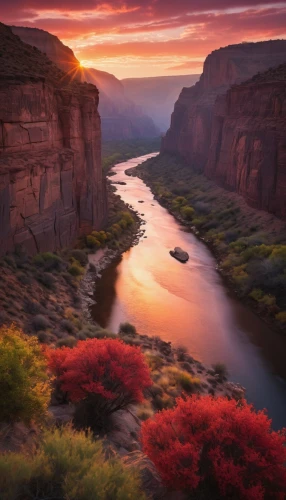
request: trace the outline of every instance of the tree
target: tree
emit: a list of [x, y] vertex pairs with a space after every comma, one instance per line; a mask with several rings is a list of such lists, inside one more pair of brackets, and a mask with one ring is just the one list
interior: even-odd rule
[[240, 500], [280, 499], [285, 498], [286, 486], [286, 445], [285, 430], [278, 432], [271, 430], [271, 422], [263, 411], [257, 412], [244, 401], [238, 402], [221, 397], [216, 399], [210, 396], [194, 396], [184, 399], [178, 399], [176, 408], [159, 412], [152, 421], [151, 419], [142, 424], [142, 439], [143, 449], [155, 465], [169, 487], [179, 490], [187, 490], [191, 498], [210, 499], [224, 498]]
[[107, 416], [116, 411], [143, 400], [143, 390], [152, 384], [149, 373], [149, 369], [139, 348], [127, 345], [116, 339], [89, 339], [85, 341], [79, 341], [76, 347], [57, 350], [49, 350], [48, 354], [50, 370], [57, 376], [62, 391], [67, 393], [70, 401], [81, 404], [79, 413], [85, 424], [99, 426], [103, 425]]
[[0, 373], [1, 387], [0, 410], [0, 421], [13, 422], [21, 420], [27, 423], [31, 420], [40, 418], [46, 411], [50, 397], [51, 391], [47, 373], [47, 362], [37, 338], [32, 336], [27, 336], [13, 325], [9, 327], [4, 326], [0, 328]]

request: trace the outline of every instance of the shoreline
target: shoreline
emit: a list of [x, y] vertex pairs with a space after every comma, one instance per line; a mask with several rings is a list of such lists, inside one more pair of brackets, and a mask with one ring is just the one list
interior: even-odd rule
[[125, 172], [126, 176], [137, 177], [143, 181], [147, 187], [149, 187], [153, 195], [155, 200], [173, 216], [175, 220], [183, 226], [189, 229], [192, 234], [209, 249], [216, 261], [216, 269], [223, 281], [227, 289], [228, 293], [232, 294], [234, 297], [247, 307], [272, 330], [281, 335], [285, 335], [285, 327], [279, 326], [275, 320], [270, 317], [265, 311], [261, 310], [254, 300], [252, 300], [246, 296], [244, 297], [240, 295], [227, 271], [224, 271], [221, 265], [221, 256], [213, 244], [204, 237], [204, 233], [199, 231], [192, 223], [185, 220], [179, 214], [172, 210], [170, 204], [166, 202], [158, 195], [154, 192], [152, 182], [142, 172], [142, 164], [138, 165], [138, 166], [129, 168]]

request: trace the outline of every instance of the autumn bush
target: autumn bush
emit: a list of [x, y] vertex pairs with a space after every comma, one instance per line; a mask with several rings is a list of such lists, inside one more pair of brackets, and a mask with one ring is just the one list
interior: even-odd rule
[[69, 426], [64, 428], [44, 431], [42, 439], [36, 452], [27, 456], [22, 453], [11, 453], [0, 455], [0, 494], [1, 500], [23, 499], [91, 500], [125, 500], [132, 499], [145, 500], [145, 496], [142, 490], [138, 474], [135, 470], [124, 465], [119, 458], [112, 458], [107, 461], [105, 458], [101, 441], [94, 441], [90, 433], [73, 431]]
[[0, 422], [13, 422], [21, 420], [28, 423], [31, 419], [38, 419], [44, 415], [46, 411], [50, 397], [50, 387], [47, 372], [47, 362], [37, 338], [32, 336], [27, 336], [21, 331], [14, 326], [6, 327], [4, 326], [0, 328], [0, 373], [1, 387], [0, 410]]
[[144, 451], [154, 463], [169, 488], [176, 490], [187, 490], [188, 498], [211, 499], [260, 500], [285, 498], [286, 488], [286, 431], [276, 432], [271, 429], [271, 422], [263, 411], [255, 412], [252, 406], [243, 401], [238, 402], [221, 397], [216, 399], [210, 396], [193, 396], [185, 399], [178, 399], [176, 408], [155, 414], [154, 418], [142, 423], [142, 442]]
[[57, 377], [62, 391], [66, 393], [71, 401], [78, 404], [80, 409], [78, 413], [81, 417], [82, 425], [102, 426], [109, 415], [117, 410], [125, 408], [131, 404], [142, 402], [144, 389], [151, 385], [149, 370], [144, 357], [139, 348], [127, 345], [120, 340], [94, 338], [83, 341], [79, 341], [73, 349], [65, 348], [48, 351], [49, 365], [50, 369]]

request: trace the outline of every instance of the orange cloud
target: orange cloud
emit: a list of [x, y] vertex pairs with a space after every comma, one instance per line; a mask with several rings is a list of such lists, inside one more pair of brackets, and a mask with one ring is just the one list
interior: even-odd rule
[[269, 0], [233, 0], [230, 7], [230, 0], [216, 0], [215, 9], [213, 0], [159, 0], [80, 0], [61, 0], [12, 0], [8, 2], [0, 0], [2, 18], [5, 23], [38, 27], [54, 33], [74, 50], [77, 57], [90, 65], [112, 72], [121, 77], [153, 74], [178, 74], [183, 71], [187, 72], [198, 72], [202, 61], [209, 52], [222, 46], [247, 40], [253, 41], [286, 36], [286, 3], [279, 3]]

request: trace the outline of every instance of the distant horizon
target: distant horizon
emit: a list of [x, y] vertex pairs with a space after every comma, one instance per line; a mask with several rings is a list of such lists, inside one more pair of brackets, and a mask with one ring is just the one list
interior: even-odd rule
[[201, 74], [205, 58], [210, 52], [226, 45], [286, 38], [286, 3], [273, 0], [234, 0], [229, 8], [229, 0], [219, 0], [214, 4], [213, 0], [203, 0], [199, 2], [192, 0], [144, 0], [80, 0], [62, 0], [59, 4], [58, 0], [12, 0], [8, 2], [0, 0], [2, 22], [9, 25], [23, 26], [42, 29], [58, 37], [63, 43], [71, 48], [82, 65], [111, 73], [119, 79]]

